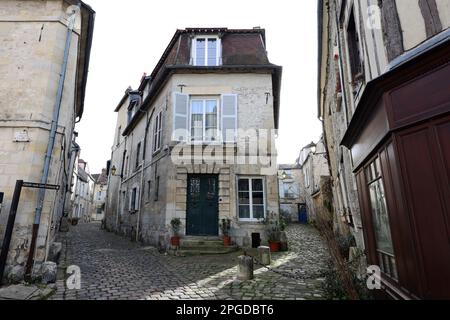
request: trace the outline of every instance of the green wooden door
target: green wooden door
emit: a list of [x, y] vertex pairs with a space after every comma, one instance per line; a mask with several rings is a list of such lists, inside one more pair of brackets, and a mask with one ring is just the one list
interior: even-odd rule
[[187, 200], [187, 215], [186, 219], [187, 229], [187, 235], [202, 236], [218, 236], [218, 175], [188, 175]]

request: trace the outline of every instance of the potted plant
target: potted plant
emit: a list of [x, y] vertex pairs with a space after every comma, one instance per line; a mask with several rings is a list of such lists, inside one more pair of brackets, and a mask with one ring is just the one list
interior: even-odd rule
[[266, 233], [271, 253], [272, 252], [277, 252], [280, 250], [281, 228], [278, 218], [276, 218], [275, 214], [271, 213], [264, 221], [264, 223], [266, 227]]
[[223, 236], [223, 240], [224, 246], [230, 246], [231, 244], [231, 237], [229, 236], [229, 232], [231, 228], [231, 220], [227, 218], [222, 220], [220, 224]]
[[170, 223], [173, 235], [171, 238], [171, 245], [174, 246], [178, 247], [180, 244], [180, 238], [179, 233], [181, 226], [181, 222], [180, 218], [173, 218]]

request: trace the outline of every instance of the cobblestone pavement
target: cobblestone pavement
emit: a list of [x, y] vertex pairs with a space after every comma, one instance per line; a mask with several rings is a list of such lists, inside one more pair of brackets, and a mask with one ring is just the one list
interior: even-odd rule
[[[255, 280], [241, 281], [235, 279], [237, 271], [237, 258], [242, 252], [223, 255], [180, 257], [170, 256], [158, 253], [155, 248], [142, 246], [114, 234], [101, 230], [99, 224], [80, 224], [61, 236], [63, 247], [57, 284], [57, 290], [52, 299], [149, 299], [153, 300], [182, 299], [217, 299], [228, 300], [232, 299], [253, 300], [285, 300], [322, 299], [320, 271], [324, 269], [328, 253], [323, 242], [315, 229], [309, 226], [299, 225], [289, 225], [287, 231], [290, 251], [272, 254], [272, 271], [255, 264]], [[81, 290], [65, 289], [65, 268], [70, 265], [78, 265], [81, 270]]]

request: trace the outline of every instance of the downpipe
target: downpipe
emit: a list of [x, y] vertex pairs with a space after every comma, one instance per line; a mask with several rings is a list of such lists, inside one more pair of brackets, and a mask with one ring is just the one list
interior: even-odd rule
[[[40, 183], [47, 184], [53, 150], [56, 136], [64, 86], [68, 62], [68, 58], [69, 54], [73, 30], [75, 22], [77, 10], [73, 9], [69, 16], [63, 62], [57, 92], [53, 113], [49, 138], [44, 163], [44, 168]], [[42, 188], [38, 190], [38, 197], [32, 230], [32, 235], [29, 254], [27, 260], [25, 277], [29, 279], [31, 276], [34, 259], [36, 244], [42, 212], [45, 197], [46, 189]], [[79, 11], [79, 5], [78, 7], [78, 13]]]

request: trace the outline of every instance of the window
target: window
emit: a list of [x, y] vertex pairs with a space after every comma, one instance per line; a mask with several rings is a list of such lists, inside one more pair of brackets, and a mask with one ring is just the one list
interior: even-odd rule
[[155, 187], [155, 196], [154, 201], [158, 201], [159, 195], [159, 184], [160, 180], [159, 175], [157, 178], [156, 176]]
[[140, 141], [137, 145], [136, 154], [135, 169], [137, 169], [139, 167], [140, 163], [140, 157], [141, 147], [141, 143]]
[[392, 278], [396, 279], [398, 278], [391, 234], [384, 188], [381, 170], [380, 158], [376, 158], [365, 170], [368, 185], [373, 225], [376, 241], [376, 249], [378, 253], [379, 264], [382, 271], [383, 272]]
[[209, 141], [209, 142], [218, 140], [218, 98], [214, 99], [191, 99], [190, 118], [190, 129], [191, 141]]
[[354, 9], [352, 9], [349, 19], [347, 30], [347, 36], [350, 65], [351, 72], [352, 76], [352, 81], [355, 82], [361, 80], [362, 74], [362, 63], [359, 46], [359, 37], [357, 32], [354, 13]]
[[293, 191], [293, 183], [289, 183], [285, 182], [283, 184], [284, 197], [287, 198], [295, 198], [295, 195]]
[[220, 54], [221, 50], [220, 45], [220, 40], [216, 37], [198, 37], [193, 40], [192, 59], [192, 64], [195, 66], [217, 66], [221, 64]]
[[[221, 137], [223, 142], [235, 142], [237, 135], [237, 116], [238, 112], [237, 107], [238, 98], [236, 94], [224, 94], [220, 97], [192, 97], [186, 94], [175, 92], [173, 95], [173, 106], [174, 112], [172, 141], [191, 141], [205, 142], [220, 141]], [[221, 131], [222, 137], [219, 136]]]
[[151, 180], [148, 180], [147, 185], [147, 201], [150, 201], [151, 197]]
[[98, 200], [101, 200], [102, 195], [102, 191], [98, 191], [97, 196]]
[[156, 152], [160, 150], [161, 149], [162, 133], [162, 111], [158, 113], [155, 119], [153, 127], [153, 152]]
[[137, 106], [138, 105], [137, 100], [132, 100], [128, 108], [127, 117], [128, 122], [127, 123], [129, 124], [133, 118], [136, 112]]
[[129, 156], [126, 156], [124, 168], [124, 172], [125, 170], [124, 175], [127, 176], [128, 174], [128, 164]]
[[98, 207], [96, 211], [97, 214], [102, 214], [102, 208], [100, 207]]
[[121, 126], [119, 126], [117, 130], [116, 145], [117, 147], [120, 143], [121, 129]]
[[305, 167], [304, 170], [304, 175], [305, 187], [309, 187], [310, 185], [310, 171], [308, 167]]
[[129, 205], [129, 211], [132, 212], [139, 210], [139, 189], [138, 187], [134, 187], [130, 192]]
[[238, 204], [239, 220], [257, 220], [265, 218], [265, 200], [264, 179], [256, 177], [252, 178], [238, 178]]

